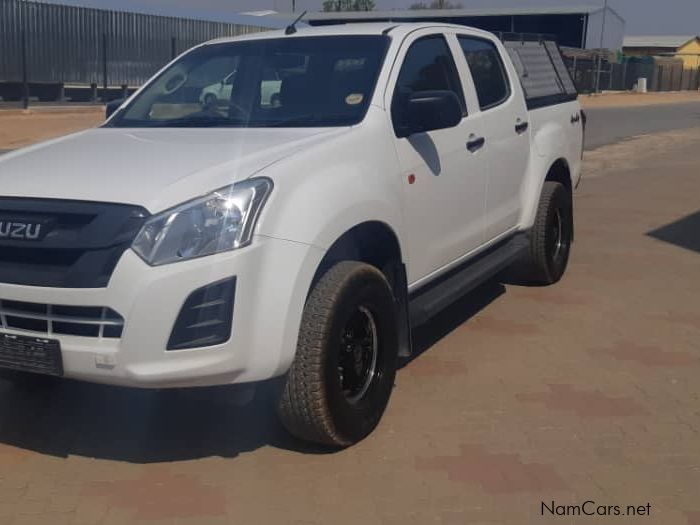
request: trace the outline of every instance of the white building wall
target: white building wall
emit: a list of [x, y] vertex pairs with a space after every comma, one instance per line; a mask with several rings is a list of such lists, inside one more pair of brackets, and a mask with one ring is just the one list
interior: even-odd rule
[[617, 50], [622, 49], [625, 32], [625, 24], [624, 19], [620, 18], [612, 9], [608, 8], [607, 12], [603, 10], [590, 14], [588, 18], [588, 26], [586, 40], [586, 49], [596, 49], [601, 47], [600, 43], [601, 33], [603, 29], [603, 20], [605, 16], [605, 25], [602, 48], [606, 49]]

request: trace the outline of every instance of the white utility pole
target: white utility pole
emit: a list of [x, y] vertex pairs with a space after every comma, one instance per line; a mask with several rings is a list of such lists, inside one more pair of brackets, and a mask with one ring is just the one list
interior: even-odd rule
[[604, 40], [606, 25], [606, 21], [608, 6], [608, 0], [604, 0], [603, 18], [602, 23], [598, 53], [597, 68], [596, 72], [595, 87], [595, 93], [600, 93], [600, 79], [602, 64], [602, 51], [604, 44]]

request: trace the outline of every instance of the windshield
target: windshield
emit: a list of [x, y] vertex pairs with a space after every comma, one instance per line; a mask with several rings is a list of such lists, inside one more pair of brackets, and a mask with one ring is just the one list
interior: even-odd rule
[[353, 125], [364, 119], [388, 44], [386, 36], [333, 36], [266, 39], [206, 45], [188, 53], [162, 73], [106, 125], [116, 127], [325, 127]]

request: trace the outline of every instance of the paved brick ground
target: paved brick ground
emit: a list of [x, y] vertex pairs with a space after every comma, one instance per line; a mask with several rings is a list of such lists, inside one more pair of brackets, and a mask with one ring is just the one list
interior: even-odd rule
[[[595, 151], [588, 158], [589, 173], [576, 198], [577, 240], [568, 276], [557, 286], [546, 289], [485, 285], [415, 335], [422, 353], [402, 369], [390, 408], [377, 433], [355, 448], [332, 455], [305, 448], [286, 437], [266, 408], [264, 396], [245, 406], [236, 406], [227, 390], [188, 392], [137, 392], [80, 384], [19, 387], [0, 381], [0, 524], [269, 524], [523, 524], [556, 523], [700, 525], [700, 218], [700, 181], [697, 157], [700, 129], [640, 139]], [[577, 505], [591, 499], [596, 505], [643, 506], [652, 516], [541, 516], [542, 505]]]

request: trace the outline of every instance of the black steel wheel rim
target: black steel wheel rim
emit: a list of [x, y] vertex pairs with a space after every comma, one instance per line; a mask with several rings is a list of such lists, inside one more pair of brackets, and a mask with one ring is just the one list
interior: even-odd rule
[[338, 371], [341, 388], [346, 400], [353, 405], [364, 398], [379, 373], [378, 364], [378, 355], [379, 343], [377, 325], [373, 314], [365, 306], [359, 306], [350, 316], [344, 327], [341, 344]]
[[554, 213], [550, 222], [547, 233], [547, 250], [552, 261], [557, 262], [564, 256], [566, 251], [565, 226], [561, 215], [561, 211], [558, 207]]

